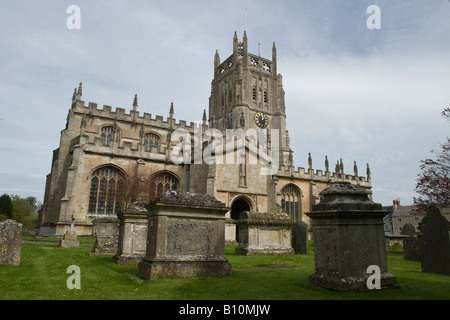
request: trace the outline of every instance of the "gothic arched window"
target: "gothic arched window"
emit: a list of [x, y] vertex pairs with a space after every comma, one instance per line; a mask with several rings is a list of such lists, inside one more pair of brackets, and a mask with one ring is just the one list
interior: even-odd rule
[[145, 134], [143, 143], [144, 145], [145, 151], [151, 151], [151, 147], [153, 146], [158, 147], [160, 144], [160, 139], [158, 135], [151, 133]]
[[113, 167], [108, 166], [97, 169], [92, 175], [91, 180], [90, 195], [88, 213], [93, 214], [106, 214], [110, 215], [117, 214], [120, 208], [119, 190], [123, 187], [125, 180], [124, 174], [119, 170]]
[[157, 198], [162, 195], [163, 192], [168, 191], [176, 191], [180, 188], [178, 179], [172, 174], [168, 172], [161, 172], [153, 175], [150, 180], [149, 185], [149, 199], [152, 200]]
[[296, 221], [300, 220], [300, 208], [301, 200], [300, 196], [301, 196], [299, 191], [298, 188], [292, 185], [288, 185], [283, 188], [283, 189], [281, 193], [281, 203], [283, 211], [287, 213]]

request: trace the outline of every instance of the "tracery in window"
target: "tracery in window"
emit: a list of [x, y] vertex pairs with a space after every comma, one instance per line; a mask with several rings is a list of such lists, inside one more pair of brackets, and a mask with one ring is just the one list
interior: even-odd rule
[[167, 191], [176, 191], [180, 188], [178, 179], [172, 174], [168, 172], [160, 172], [153, 175], [150, 180], [149, 185], [149, 199], [152, 200], [157, 198]]
[[91, 178], [90, 197], [88, 211], [91, 214], [103, 214], [112, 215], [117, 214], [120, 209], [120, 191], [124, 185], [125, 177], [121, 171], [114, 167], [106, 166], [98, 169], [93, 173]]
[[101, 137], [105, 139], [104, 140], [105, 145], [109, 145], [113, 138], [113, 127], [111, 126], [106, 126], [101, 128]]
[[153, 133], [147, 133], [149, 134], [145, 134], [143, 144], [146, 152], [147, 151], [151, 151], [151, 148], [152, 146], [157, 147], [160, 145], [160, 140], [159, 136]]
[[283, 211], [287, 213], [291, 216], [294, 221], [296, 221], [300, 220], [300, 206], [301, 202], [300, 193], [296, 187], [292, 185], [288, 185], [283, 188], [283, 189], [281, 193], [281, 198], [282, 196], [281, 202]]

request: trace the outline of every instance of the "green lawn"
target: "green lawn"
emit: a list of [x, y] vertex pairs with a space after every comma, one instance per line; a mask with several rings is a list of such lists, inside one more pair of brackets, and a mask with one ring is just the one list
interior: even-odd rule
[[[234, 269], [231, 276], [219, 277], [172, 278], [147, 281], [137, 277], [137, 265], [118, 265], [112, 262], [110, 256], [100, 256], [94, 257], [86, 255], [92, 250], [92, 246], [84, 246], [72, 249], [62, 248], [52, 245], [33, 243], [23, 243], [20, 266], [0, 266], [0, 299], [22, 300], [27, 299], [118, 299], [198, 300], [262, 300], [317, 299], [326, 300], [381, 299], [450, 299], [450, 276], [422, 273], [419, 262], [404, 261], [403, 255], [395, 251], [388, 251], [389, 272], [396, 276], [399, 286], [395, 288], [354, 293], [340, 293], [308, 286], [308, 276], [314, 272], [313, 250], [311, 246], [308, 255], [267, 256], [234, 256], [234, 246], [226, 246], [226, 256]], [[67, 278], [71, 275], [65, 272], [70, 265], [78, 265], [81, 271], [81, 290], [69, 290], [66, 285]], [[86, 238], [86, 243], [93, 242]]]

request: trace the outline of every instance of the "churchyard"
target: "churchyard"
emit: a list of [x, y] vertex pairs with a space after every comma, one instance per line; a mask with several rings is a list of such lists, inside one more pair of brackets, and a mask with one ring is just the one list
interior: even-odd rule
[[[380, 205], [369, 199], [367, 191], [344, 181], [333, 184], [321, 193], [322, 201], [308, 214], [312, 223], [312, 240], [307, 241], [308, 225], [296, 225], [284, 214], [275, 214], [242, 212], [237, 223], [239, 227], [239, 244], [226, 246], [224, 237], [226, 207], [210, 195], [170, 191], [144, 207], [136, 207], [120, 214], [118, 218], [94, 220], [94, 236], [77, 236], [72, 228], [66, 232], [64, 239], [39, 237], [22, 234], [22, 225], [10, 219], [0, 223], [0, 299], [28, 300], [37, 299], [97, 299], [216, 300], [287, 300], [382, 299], [386, 300], [407, 299], [450, 299], [450, 250], [449, 225], [437, 206], [429, 206], [418, 235], [410, 234], [404, 245], [388, 246], [385, 240], [382, 220], [386, 213]], [[141, 225], [143, 216], [149, 223]], [[411, 246], [417, 253], [411, 255]], [[412, 241], [414, 245], [405, 245]]]
[[[28, 242], [22, 244], [20, 266], [0, 265], [0, 299], [27, 300], [41, 299], [62, 300], [120, 299], [127, 300], [153, 299], [160, 300], [261, 300], [352, 300], [381, 299], [386, 300], [419, 299], [450, 299], [450, 276], [421, 272], [421, 263], [417, 261], [409, 261], [404, 259], [401, 246], [387, 251], [389, 271], [397, 277], [397, 286], [387, 289], [358, 292], [340, 292], [309, 286], [308, 277], [314, 273], [314, 251], [312, 241], [309, 241], [308, 254], [242, 256], [234, 254], [237, 245], [225, 247], [225, 255], [232, 267], [232, 275], [220, 277], [203, 276], [188, 278], [166, 278], [147, 281], [138, 276], [138, 268], [137, 264], [119, 265], [113, 262], [111, 256], [92, 256], [88, 254], [93, 251], [95, 239], [91, 237], [79, 237], [80, 248], [58, 248], [58, 238], [49, 243], [41, 243], [42, 239], [36, 239], [29, 235], [22, 235]], [[80, 270], [80, 289], [69, 289], [67, 285], [73, 273], [66, 273], [70, 265], [77, 265]]]

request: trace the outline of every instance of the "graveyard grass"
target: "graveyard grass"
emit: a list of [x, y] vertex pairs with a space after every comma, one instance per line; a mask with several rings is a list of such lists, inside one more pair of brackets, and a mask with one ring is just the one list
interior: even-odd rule
[[[137, 265], [118, 265], [112, 262], [111, 256], [87, 256], [93, 250], [90, 240], [84, 240], [85, 245], [78, 248], [60, 248], [54, 245], [35, 243], [22, 243], [21, 266], [0, 266], [0, 299], [25, 300], [38, 300], [43, 299], [58, 300], [62, 299], [77, 300], [153, 299], [160, 300], [329, 300], [366, 300], [381, 299], [386, 300], [409, 299], [450, 299], [450, 276], [422, 273], [420, 262], [405, 261], [400, 249], [388, 251], [389, 272], [397, 277], [398, 287], [388, 289], [359, 292], [342, 293], [312, 287], [308, 285], [308, 276], [314, 273], [314, 263], [313, 250], [311, 242], [308, 255], [265, 256], [234, 256], [235, 246], [226, 246], [226, 256], [233, 268], [232, 275], [222, 277], [169, 278], [146, 281], [137, 276]], [[70, 274], [65, 272], [70, 265], [78, 265], [81, 271], [81, 290], [68, 290], [66, 283]]]

